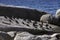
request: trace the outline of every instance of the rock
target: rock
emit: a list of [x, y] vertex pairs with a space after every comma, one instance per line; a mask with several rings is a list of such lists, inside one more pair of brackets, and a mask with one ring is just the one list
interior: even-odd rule
[[0, 40], [13, 40], [11, 36], [6, 33], [2, 33], [1, 31], [0, 36]]
[[35, 36], [27, 32], [20, 32], [22, 33], [17, 33], [17, 34], [14, 40], [33, 40], [31, 39]]
[[56, 37], [60, 37], [59, 34], [60, 36], [60, 33], [55, 33], [51, 35], [43, 34], [45, 35], [33, 35], [27, 32], [19, 32], [21, 33], [17, 33], [16, 38], [15, 36], [14, 40], [58, 40], [58, 38]]
[[8, 34], [12, 37], [14, 37], [16, 32], [15, 31], [11, 31], [6, 33]]

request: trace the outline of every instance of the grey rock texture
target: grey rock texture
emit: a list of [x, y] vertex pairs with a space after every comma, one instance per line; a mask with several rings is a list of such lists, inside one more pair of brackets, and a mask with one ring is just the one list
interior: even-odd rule
[[[13, 39], [13, 40], [59, 40], [59, 38], [60, 36], [59, 36], [60, 34], [58, 34], [60, 32], [59, 30], [60, 30], [60, 28], [57, 25], [48, 24], [48, 26], [46, 27], [46, 23], [43, 23], [43, 26], [41, 28], [40, 25], [41, 25], [39, 21], [34, 21], [34, 20], [32, 20], [30, 21], [27, 19], [24, 20], [24, 19], [19, 18], [18, 20], [17, 18], [14, 19], [13, 17], [12, 19], [9, 19], [9, 17], [6, 18], [1, 16], [0, 19], [1, 19], [0, 25], [2, 25], [0, 27], [3, 26], [4, 27], [4, 26], [8, 26], [6, 28], [8, 27], [8, 28], [12, 26], [15, 28], [16, 27], [17, 30], [17, 26], [18, 28], [21, 28], [21, 27], [28, 28], [29, 29], [30, 28], [30, 29], [46, 30], [46, 31], [54, 31], [54, 32], [58, 32], [58, 33], [52, 33], [51, 35], [50, 33], [47, 34], [43, 32], [43, 34], [41, 34], [42, 32], [39, 33], [38, 31], [35, 30], [35, 33], [34, 30], [28, 31], [26, 30], [26, 31], [17, 31], [15, 30], [15, 31], [9, 31], [7, 33], [9, 36], [12, 37], [11, 39]], [[9, 20], [11, 20], [10, 22]], [[9, 29], [6, 29], [9, 30]], [[16, 22], [16, 21], [18, 21]], [[19, 22], [17, 23], [17, 22]], [[12, 28], [11, 29], [12, 30]], [[42, 28], [44, 28], [42, 29]], [[23, 30], [25, 30], [23, 29]], [[38, 34], [40, 34], [38, 35]], [[3, 25], [4, 25], [4, 26]], [[48, 35], [49, 34], [49, 35]], [[57, 36], [56, 36], [57, 35]]]
[[[4, 27], [4, 25], [9, 27], [13, 26], [14, 27], [19, 27], [23, 26], [22, 29], [23, 27], [26, 28], [37, 29], [41, 29], [42, 28], [40, 23], [41, 22], [37, 21], [26, 19], [25, 20], [20, 18], [19, 19], [15, 18], [14, 20], [14, 18], [10, 19], [7, 17], [7, 19], [4, 17], [0, 17], [1, 21], [0, 20], [0, 25], [3, 25]], [[47, 26], [51, 26], [52, 28], [56, 27], [59, 28], [57, 27], [59, 26], [50, 24]], [[42, 25], [46, 27], [46, 23], [45, 23]], [[18, 22], [18, 23], [17, 24], [17, 22]], [[55, 27], [52, 27], [53, 26]]]
[[60, 40], [60, 39], [59, 39], [55, 36], [60, 35], [60, 33], [56, 33], [51, 35], [33, 35], [27, 32], [20, 32], [22, 33], [17, 33], [17, 34], [14, 40]]
[[20, 32], [22, 33], [17, 33], [17, 34], [14, 40], [32, 40], [34, 36], [34, 35], [31, 34], [27, 32]]
[[[4, 17], [0, 18], [1, 19], [0, 26], [1, 28], [0, 28], [0, 30], [4, 30], [4, 31], [6, 30], [7, 31], [11, 30], [11, 31], [14, 31], [15, 30], [15, 31], [19, 31], [21, 29], [22, 30], [21, 28], [23, 28], [24, 30], [23, 31], [31, 30], [30, 29], [35, 30], [36, 29], [36, 30], [46, 30], [47, 31], [49, 30], [49, 31], [56, 31], [56, 32], [60, 32], [58, 31], [60, 28], [59, 26], [56, 25], [48, 24], [48, 26], [46, 26], [46, 23], [43, 23], [42, 28], [40, 22], [39, 21], [30, 20], [30, 21], [27, 19], [24, 20], [24, 19], [19, 18], [18, 20], [17, 18], [14, 19], [14, 18], [10, 19], [7, 17], [7, 19], [5, 18]], [[1, 27], [1, 26], [4, 26], [4, 27]], [[8, 26], [6, 27], [6, 26]], [[14, 26], [12, 27], [12, 26]], [[18, 22], [18, 23], [17, 23]], [[5, 29], [4, 28], [5, 28]], [[19, 28], [20, 28], [20, 29]], [[25, 28], [25, 29], [24, 28]], [[16, 29], [16, 30], [15, 30]], [[18, 29], [18, 30], [17, 30]], [[57, 31], [56, 31], [57, 30]], [[31, 31], [30, 32], [31, 32]]]
[[[46, 23], [43, 23], [43, 25], [42, 26], [40, 20], [39, 20], [41, 16], [42, 16], [41, 20], [43, 20], [44, 22], [48, 21], [50, 14], [48, 14], [44, 12], [37, 11], [36, 9], [25, 9], [25, 8], [6, 7], [6, 6], [0, 6], [0, 31], [5, 32], [4, 34], [2, 33], [2, 34], [0, 34], [1, 37], [0, 38], [2, 37], [3, 38], [3, 40], [60, 40], [60, 34], [57, 34], [60, 33], [60, 27], [56, 25], [48, 24], [47, 26]], [[41, 15], [46, 14], [44, 17]], [[45, 16], [46, 16], [46, 17]], [[44, 18], [45, 17], [45, 18]], [[46, 19], [47, 18], [47, 19]]]

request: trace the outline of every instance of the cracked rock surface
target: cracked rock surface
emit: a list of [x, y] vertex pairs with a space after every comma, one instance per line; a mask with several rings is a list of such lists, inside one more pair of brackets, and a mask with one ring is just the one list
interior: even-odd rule
[[59, 39], [56, 37], [58, 34], [58, 33], [50, 35], [33, 35], [27, 32], [20, 32], [22, 33], [17, 33], [17, 34], [14, 40], [56, 40], [60, 40], [60, 39]]
[[[2, 17], [2, 16], [0, 17], [0, 27], [3, 26], [3, 29], [5, 27], [7, 28], [8, 27], [9, 28], [9, 27], [16, 27], [17, 28], [18, 27], [18, 28], [27, 28], [27, 29], [34, 29], [36, 31], [36, 33], [34, 34], [34, 31], [33, 30], [30, 30], [30, 32], [29, 32], [26, 30], [26, 31], [17, 31], [15, 30], [15, 31], [8, 31], [8, 32], [5, 32], [12, 37], [13, 40], [60, 40], [60, 33], [53, 33], [53, 34], [50, 34], [48, 35], [48, 34], [43, 34], [42, 36], [38, 31], [39, 35], [37, 34], [37, 31], [35, 29], [38, 29], [38, 30], [55, 31], [55, 32], [60, 32], [59, 30], [60, 30], [60, 27], [57, 26], [55, 25], [48, 24], [48, 26], [46, 27], [46, 23], [45, 23], [41, 26], [41, 23], [37, 21], [34, 21], [35, 20], [21, 19], [20, 17], [18, 20], [17, 18], [11, 18], [11, 19], [9, 17], [5, 18], [5, 17]], [[31, 34], [30, 32], [32, 32]], [[7, 29], [6, 30], [7, 30]], [[9, 30], [9, 29], [8, 29]], [[11, 29], [12, 30], [12, 29]], [[20, 30], [20, 29], [19, 29]], [[24, 30], [24, 29], [23, 30]], [[32, 34], [33, 33], [33, 34]]]

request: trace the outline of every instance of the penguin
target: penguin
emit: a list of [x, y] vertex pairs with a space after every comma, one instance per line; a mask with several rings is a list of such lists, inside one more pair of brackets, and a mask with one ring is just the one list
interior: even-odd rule
[[59, 8], [56, 12], [56, 15], [55, 13], [56, 18], [60, 18], [60, 10]]
[[46, 23], [50, 21], [51, 21], [51, 14], [44, 14], [46, 15], [42, 15], [40, 19], [40, 21]]

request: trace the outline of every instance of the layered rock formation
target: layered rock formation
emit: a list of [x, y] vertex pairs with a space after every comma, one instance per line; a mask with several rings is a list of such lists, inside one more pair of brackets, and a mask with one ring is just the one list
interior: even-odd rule
[[[60, 34], [57, 33], [57, 32], [60, 32], [58, 28], [58, 26], [55, 25], [48, 24], [48, 26], [46, 27], [46, 23], [45, 23], [42, 26], [41, 23], [39, 22], [40, 17], [42, 16], [43, 14], [48, 14], [46, 12], [37, 11], [36, 9], [20, 8], [20, 7], [15, 7], [15, 6], [8, 6], [8, 5], [5, 5], [5, 6], [4, 5], [2, 6], [2, 5], [0, 5], [0, 31], [1, 31], [1, 35], [0, 35], [1, 40], [59, 40], [60, 39]], [[58, 30], [56, 30], [56, 27]], [[3, 31], [3, 32], [2, 31]], [[56, 33], [55, 32], [56, 32]], [[8, 37], [8, 38], [7, 37]]]

